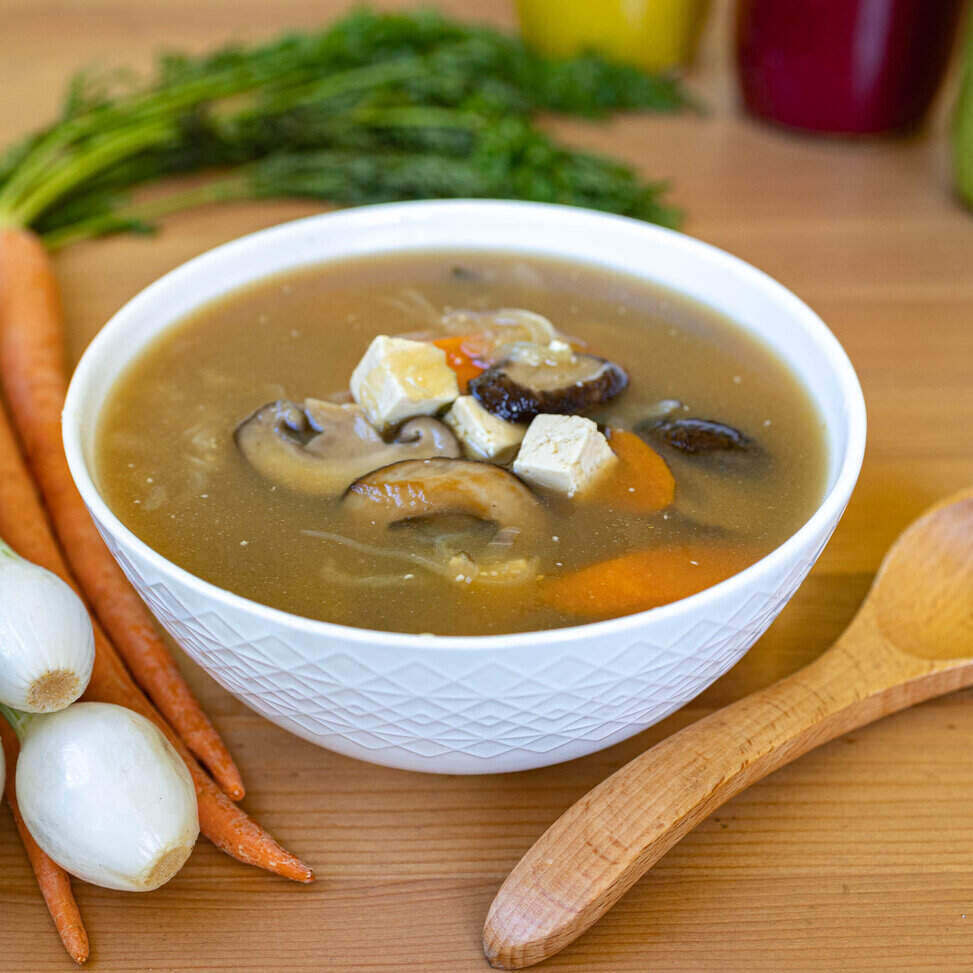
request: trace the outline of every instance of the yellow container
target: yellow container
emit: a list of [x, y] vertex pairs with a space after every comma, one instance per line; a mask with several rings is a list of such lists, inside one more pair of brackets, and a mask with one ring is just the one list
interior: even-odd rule
[[593, 50], [652, 71], [661, 71], [688, 64], [692, 58], [708, 7], [708, 0], [517, 0], [516, 4], [523, 36], [526, 42], [543, 53], [553, 56], [563, 56]]

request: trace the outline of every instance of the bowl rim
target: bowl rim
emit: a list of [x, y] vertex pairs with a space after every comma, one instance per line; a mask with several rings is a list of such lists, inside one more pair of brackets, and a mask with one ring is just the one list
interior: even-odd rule
[[[96, 519], [110, 535], [119, 537], [161, 574], [173, 577], [214, 601], [269, 622], [313, 636], [402, 650], [499, 650], [621, 636], [638, 628], [704, 609], [733, 590], [777, 572], [814, 538], [837, 525], [856, 483], [864, 457], [867, 421], [864, 398], [855, 370], [843, 347], [821, 318], [802, 300], [767, 273], [720, 248], [677, 231], [614, 214], [562, 205], [511, 200], [460, 199], [395, 202], [321, 213], [258, 230], [208, 250], [168, 271], [128, 300], [97, 333], [82, 354], [70, 382], [62, 415], [62, 436], [69, 469], [80, 494]], [[388, 216], [397, 223], [408, 219], [411, 210], [475, 217], [476, 211], [505, 209], [520, 220], [529, 212], [558, 219], [612, 223], [661, 239], [692, 259], [696, 253], [747, 278], [770, 295], [793, 318], [799, 320], [824, 353], [841, 391], [846, 440], [834, 482], [810, 517], [783, 542], [759, 560], [730, 577], [684, 599], [633, 614], [557, 628], [495, 635], [445, 635], [395, 632], [351, 626], [304, 617], [254, 601], [205, 580], [161, 555], [124, 525], [102, 497], [89, 470], [82, 445], [81, 398], [93, 379], [94, 362], [105, 347], [113, 345], [128, 320], [159, 294], [211, 261], [227, 258], [284, 237], [309, 224], [368, 221]], [[288, 271], [275, 271], [235, 286], [228, 293]], [[511, 254], [529, 250], [530, 244], [509, 247]], [[289, 271], [328, 260], [292, 264]], [[746, 321], [732, 320], [746, 331]], [[186, 318], [183, 313], [168, 326]]]

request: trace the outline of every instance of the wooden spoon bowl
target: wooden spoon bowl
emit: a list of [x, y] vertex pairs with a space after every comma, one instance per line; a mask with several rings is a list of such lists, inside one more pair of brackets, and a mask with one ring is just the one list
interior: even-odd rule
[[902, 533], [884, 559], [870, 591], [854, 619], [832, 647], [806, 668], [681, 730], [627, 764], [567, 810], [532, 847], [507, 878], [489, 909], [483, 935], [484, 953], [493, 967], [516, 969], [535, 964], [558, 952], [596, 922], [655, 862], [696, 825], [737, 793], [818, 745], [882, 717], [931, 698], [973, 684], [973, 493], [971, 489], [933, 507]]

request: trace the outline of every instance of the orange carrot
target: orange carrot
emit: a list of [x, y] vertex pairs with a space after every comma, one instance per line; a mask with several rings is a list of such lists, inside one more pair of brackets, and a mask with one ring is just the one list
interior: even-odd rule
[[461, 393], [466, 394], [469, 382], [488, 368], [483, 357], [484, 352], [482, 335], [466, 335], [441, 338], [434, 341], [434, 345], [444, 350], [449, 367], [455, 372]]
[[609, 444], [621, 462], [599, 486], [596, 496], [618, 509], [639, 513], [653, 513], [663, 509], [673, 502], [675, 491], [675, 481], [664, 459], [650, 447], [636, 433], [614, 428], [609, 430]]
[[566, 613], [589, 619], [607, 618], [639, 612], [684, 598], [722, 581], [756, 561], [760, 556], [750, 549], [692, 543], [664, 546], [627, 554], [577, 570], [559, 577], [549, 577], [540, 583], [540, 597], [544, 603]]
[[64, 946], [71, 958], [79, 965], [85, 963], [89, 955], [89, 942], [80, 912], [72, 892], [70, 876], [39, 847], [28, 830], [20, 813], [15, 790], [15, 768], [20, 745], [12, 728], [0, 716], [0, 739], [6, 759], [7, 775], [5, 795], [40, 890]]
[[49, 259], [40, 241], [28, 230], [8, 229], [0, 231], [0, 370], [4, 391], [33, 471], [71, 567], [98, 616], [124, 656], [130, 670], [192, 751], [206, 764], [228, 794], [238, 800], [245, 794], [240, 774], [222, 740], [190, 690], [155, 625], [151, 615], [108, 551], [71, 479], [62, 445], [60, 419], [67, 387], [59, 295]]
[[[287, 851], [223, 793], [197, 763], [183, 743], [136, 685], [97, 621], [93, 619], [95, 642], [95, 659], [91, 680], [83, 698], [125, 706], [147, 717], [159, 726], [184, 760], [193, 778], [196, 790], [201, 831], [221, 850], [243, 862], [254, 865], [299, 882], [313, 881], [312, 870]], [[78, 587], [62, 557], [46, 519], [45, 513], [4, 411], [0, 407], [0, 535], [21, 556], [57, 574], [77, 591]]]

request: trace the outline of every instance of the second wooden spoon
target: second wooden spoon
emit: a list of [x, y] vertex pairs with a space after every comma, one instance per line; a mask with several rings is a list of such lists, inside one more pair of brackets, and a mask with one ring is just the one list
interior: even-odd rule
[[858, 614], [833, 647], [806, 668], [679, 731], [620, 769], [565, 812], [524, 856], [505, 881], [490, 908], [483, 934], [484, 952], [491, 965], [509, 970], [530, 966], [558, 952], [598, 920], [675, 843], [731, 797], [807, 751], [853, 729], [930, 698], [973, 684], [973, 491], [967, 491], [931, 509], [904, 532], [889, 551]]

